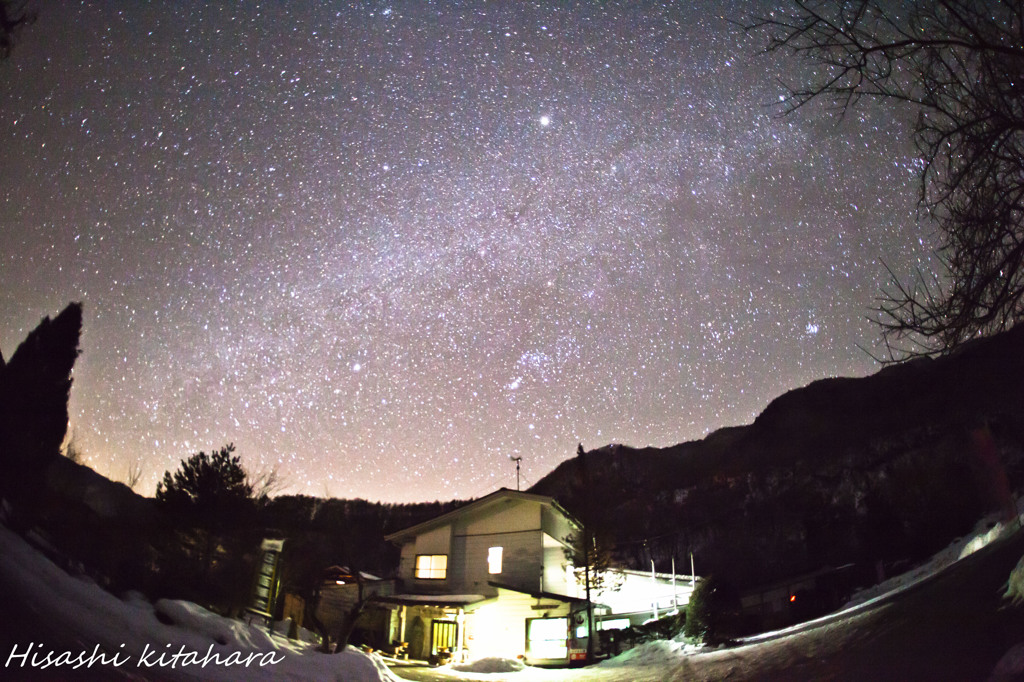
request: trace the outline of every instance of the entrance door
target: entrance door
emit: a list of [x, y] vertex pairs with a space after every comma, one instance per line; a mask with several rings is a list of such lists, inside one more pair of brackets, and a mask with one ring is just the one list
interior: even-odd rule
[[458, 627], [456, 621], [436, 620], [432, 620], [432, 643], [431, 654], [436, 654], [443, 649], [449, 652], [455, 652], [457, 641]]
[[409, 636], [410, 650], [410, 655], [412, 658], [425, 659], [429, 656], [429, 652], [425, 651], [426, 647], [425, 628], [424, 620], [420, 616], [416, 616], [413, 621], [411, 627], [411, 632]]

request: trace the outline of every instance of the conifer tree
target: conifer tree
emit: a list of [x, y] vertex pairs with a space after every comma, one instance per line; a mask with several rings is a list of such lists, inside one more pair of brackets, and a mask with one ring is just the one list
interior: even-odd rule
[[80, 303], [71, 303], [54, 319], [44, 318], [20, 345], [7, 363], [0, 366], [0, 493], [23, 512], [37, 503], [46, 468], [58, 455], [68, 427], [68, 401], [72, 383], [71, 372], [79, 353], [79, 342], [82, 324], [82, 308]]
[[228, 444], [212, 454], [200, 452], [182, 461], [178, 470], [173, 473], [167, 471], [157, 487], [156, 499], [175, 532], [175, 541], [169, 549], [166, 571], [172, 574], [170, 581], [196, 589], [194, 597], [233, 608], [239, 607], [246, 597], [251, 567], [246, 564], [258, 542], [257, 503], [252, 482], [234, 452], [234, 444]]

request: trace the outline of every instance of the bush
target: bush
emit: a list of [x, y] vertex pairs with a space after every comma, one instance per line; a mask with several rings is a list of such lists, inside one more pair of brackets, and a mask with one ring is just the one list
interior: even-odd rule
[[738, 599], [732, 589], [709, 576], [698, 583], [690, 598], [683, 630], [684, 636], [692, 641], [712, 644], [727, 641], [731, 632], [734, 633], [738, 614]]

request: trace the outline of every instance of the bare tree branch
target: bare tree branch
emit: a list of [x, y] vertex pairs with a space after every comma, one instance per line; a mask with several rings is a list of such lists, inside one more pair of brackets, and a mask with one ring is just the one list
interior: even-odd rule
[[140, 481], [143, 473], [143, 467], [140, 459], [134, 459], [129, 465], [126, 478], [126, 483], [130, 489], [134, 490]]
[[780, 114], [789, 114], [813, 100], [826, 100], [845, 113], [864, 97], [903, 103], [917, 110], [913, 139], [920, 158], [920, 205], [937, 224], [942, 240], [936, 258], [943, 272], [929, 277], [919, 271], [911, 283], [904, 283], [886, 266], [890, 279], [873, 311], [888, 353], [882, 362], [946, 352], [976, 336], [994, 333], [1015, 325], [1024, 313], [1024, 4], [1016, 0], [791, 0], [789, 8], [746, 22], [746, 31], [768, 35], [766, 51], [792, 54], [813, 66], [807, 82], [789, 87]]

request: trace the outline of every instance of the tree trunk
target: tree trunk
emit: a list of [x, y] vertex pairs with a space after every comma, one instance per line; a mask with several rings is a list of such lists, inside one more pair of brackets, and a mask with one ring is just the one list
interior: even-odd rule
[[357, 600], [353, 606], [348, 610], [337, 630], [335, 653], [341, 653], [347, 648], [349, 640], [357, 622], [366, 604], [366, 599], [364, 593], [364, 586], [361, 573], [357, 570], [352, 572], [356, 580], [358, 592]]

